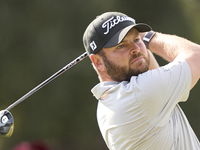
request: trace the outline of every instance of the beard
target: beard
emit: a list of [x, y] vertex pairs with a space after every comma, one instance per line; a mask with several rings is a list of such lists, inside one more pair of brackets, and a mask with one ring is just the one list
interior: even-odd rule
[[145, 72], [149, 70], [149, 66], [150, 62], [149, 57], [149, 52], [147, 57], [143, 54], [140, 51], [139, 53], [133, 56], [133, 58], [131, 60], [137, 59], [135, 58], [142, 56], [144, 58], [145, 62], [136, 62], [135, 67], [134, 69], [129, 67], [121, 66], [118, 65], [108, 60], [105, 55], [102, 55], [103, 60], [106, 68], [107, 70], [108, 75], [114, 80], [119, 82], [126, 81], [130, 81], [130, 78], [133, 76], [138, 76], [140, 74]]

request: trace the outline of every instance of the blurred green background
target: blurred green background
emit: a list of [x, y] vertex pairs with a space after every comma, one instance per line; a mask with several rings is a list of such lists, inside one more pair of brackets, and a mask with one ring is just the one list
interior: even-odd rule
[[[178, 35], [200, 44], [200, 2], [197, 0], [169, 0], [167, 1], [153, 0], [69, 0], [1, 0], [0, 7], [0, 102], [0, 110], [4, 109], [53, 74], [80, 55], [84, 52], [82, 41], [82, 36], [84, 31], [87, 26], [96, 16], [108, 11], [120, 11], [136, 19], [137, 22], [142, 22], [151, 25], [154, 30], [160, 32]], [[99, 82], [96, 74], [92, 67], [90, 60], [87, 58], [75, 66], [40, 90], [16, 107], [11, 110], [15, 120], [15, 127], [13, 135], [9, 138], [0, 137], [0, 150], [11, 150], [17, 145], [23, 142], [42, 141], [48, 146], [50, 150], [108, 150], [101, 136], [96, 119], [96, 111], [97, 101], [93, 96], [90, 91], [93, 86]], [[199, 139], [200, 136], [200, 130], [199, 126], [200, 122], [200, 101], [200, 83], [192, 90], [188, 102], [180, 104]], [[167, 63], [157, 56], [157, 58], [161, 66]]]

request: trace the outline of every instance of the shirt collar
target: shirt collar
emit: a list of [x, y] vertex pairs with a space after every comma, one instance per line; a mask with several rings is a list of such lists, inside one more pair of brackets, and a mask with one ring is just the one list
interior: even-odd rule
[[93, 87], [91, 91], [96, 98], [97, 99], [99, 99], [104, 92], [116, 85], [120, 83], [116, 81], [107, 81], [105, 82], [101, 82], [94, 87]]

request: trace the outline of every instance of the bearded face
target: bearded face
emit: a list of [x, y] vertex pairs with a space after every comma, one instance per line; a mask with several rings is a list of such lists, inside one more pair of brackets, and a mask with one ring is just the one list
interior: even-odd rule
[[[123, 66], [117, 62], [113, 62], [107, 58], [104, 54], [103, 52], [101, 55], [102, 57], [108, 74], [112, 79], [119, 82], [124, 81], [130, 81], [130, 78], [133, 76], [138, 76], [140, 74], [145, 72], [149, 70], [149, 65], [150, 61], [149, 58], [149, 54], [147, 57], [143, 54], [140, 52], [136, 54], [130, 59], [130, 65]], [[131, 66], [131, 61], [135, 60], [141, 57], [142, 57], [143, 59], [143, 60], [135, 62], [134, 61], [134, 66]]]
[[[99, 72], [101, 77], [104, 81], [108, 81], [112, 80], [120, 82], [123, 81], [130, 81], [131, 76], [136, 76], [149, 70], [150, 61], [150, 57], [148, 51], [145, 46], [142, 39], [141, 38], [139, 33], [136, 29], [132, 28], [128, 33], [122, 41], [117, 45], [113, 47], [106, 48], [102, 48], [98, 53], [102, 59], [105, 70], [101, 70], [101, 66]], [[97, 67], [98, 69], [98, 64]]]

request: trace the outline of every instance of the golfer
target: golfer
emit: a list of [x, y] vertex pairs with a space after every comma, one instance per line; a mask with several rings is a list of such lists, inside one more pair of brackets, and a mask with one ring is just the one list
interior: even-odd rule
[[[200, 150], [200, 144], [184, 113], [178, 103], [185, 102], [188, 98], [190, 90], [195, 86], [200, 76], [200, 46], [185, 39], [177, 36], [164, 34], [152, 31], [149, 25], [141, 23], [136, 24], [134, 19], [124, 14], [117, 12], [106, 12], [92, 21], [87, 28], [83, 36], [83, 42], [86, 50], [98, 75], [100, 82], [91, 90], [98, 101], [97, 114], [97, 118], [100, 130], [105, 141], [109, 149], [114, 150], [133, 150], [137, 149], [142, 150]], [[166, 66], [159, 67], [157, 62], [152, 53], [155, 53], [169, 62]]]

